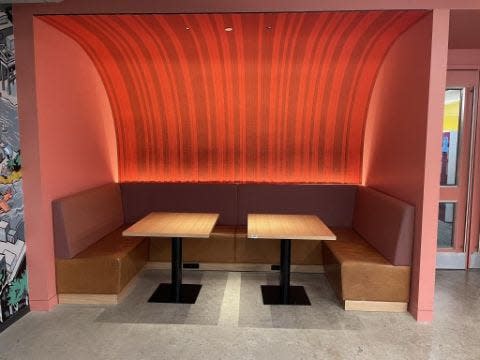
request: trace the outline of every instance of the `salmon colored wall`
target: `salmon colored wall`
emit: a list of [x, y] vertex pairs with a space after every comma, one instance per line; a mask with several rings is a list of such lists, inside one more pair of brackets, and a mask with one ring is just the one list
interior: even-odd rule
[[478, 35], [480, 32], [480, 10], [470, 10], [457, 10], [451, 11], [450, 19], [449, 40], [449, 49], [480, 49], [480, 38]]
[[430, 38], [432, 17], [428, 16], [404, 34], [392, 47], [386, 57], [379, 72], [372, 95], [366, 125], [364, 143], [363, 176], [363, 183], [385, 191], [406, 201], [416, 204], [421, 195], [423, 179], [424, 158], [418, 155], [424, 154], [428, 96], [430, 45]]
[[[41, 180], [36, 183], [29, 182], [27, 198], [33, 190], [42, 194], [41, 201], [32, 203], [25, 207], [27, 220], [28, 244], [28, 263], [31, 305], [32, 309], [46, 307], [45, 300], [50, 299], [53, 303], [56, 293], [54, 267], [54, 256], [51, 211], [51, 200], [72, 193], [117, 179], [115, 134], [112, 115], [104, 87], [94, 66], [83, 50], [73, 41], [47, 24], [34, 20], [35, 36], [35, 51], [38, 130], [38, 150], [39, 174], [34, 174], [26, 167], [25, 177], [29, 179], [39, 175]], [[56, 47], [52, 44], [63, 44]], [[39, 239], [50, 239], [43, 242]], [[40, 222], [33, 220], [40, 218]]]
[[[403, 35], [390, 50], [381, 69], [372, 95], [366, 128], [365, 137], [363, 183], [378, 189], [416, 206], [416, 216], [410, 306], [410, 311], [419, 321], [428, 321], [432, 319], [435, 272], [436, 239], [440, 165], [440, 147], [448, 33], [448, 13], [445, 21], [445, 11], [435, 11], [432, 15], [424, 19]], [[438, 26], [446, 26], [446, 32]]]
[[448, 56], [448, 69], [464, 69], [473, 70], [480, 69], [480, 49], [449, 49]]

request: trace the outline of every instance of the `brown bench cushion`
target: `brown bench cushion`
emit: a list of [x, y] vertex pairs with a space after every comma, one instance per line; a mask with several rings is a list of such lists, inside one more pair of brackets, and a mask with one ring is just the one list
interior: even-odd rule
[[248, 263], [271, 264], [278, 264], [280, 257], [280, 240], [274, 239], [247, 239], [247, 226], [239, 226], [236, 231], [235, 242], [235, 255], [237, 263]]
[[393, 265], [411, 265], [414, 224], [414, 207], [402, 201], [368, 187], [359, 187], [357, 192], [353, 220], [353, 229], [365, 239], [369, 243]]
[[148, 239], [131, 237], [127, 238], [122, 236], [122, 232], [126, 227], [124, 226], [117, 229], [90, 246], [71, 259], [56, 259], [57, 292], [61, 294], [73, 293], [80, 294], [118, 294], [145, 264], [148, 258]]
[[118, 184], [111, 183], [52, 201], [55, 245], [55, 254], [57, 258], [69, 259], [74, 257], [82, 251], [122, 225], [123, 223], [123, 215], [121, 194]]
[[[238, 226], [236, 232], [235, 249], [236, 263], [280, 264], [280, 240], [274, 239], [247, 239], [247, 226]], [[321, 241], [299, 240], [292, 241], [291, 259], [291, 263], [295, 265], [322, 265], [322, 250]]]
[[335, 229], [334, 231], [337, 236], [337, 241], [323, 241], [323, 257], [326, 276], [341, 300], [408, 302], [410, 283], [410, 266], [394, 266], [358, 234], [350, 229]]
[[[183, 262], [204, 262], [227, 263], [231, 263], [235, 262], [235, 226], [227, 226], [217, 225], [213, 230], [210, 238], [184, 238], [182, 242]], [[171, 243], [170, 239], [164, 238], [151, 238], [150, 245], [150, 261], [169, 262], [171, 258]]]

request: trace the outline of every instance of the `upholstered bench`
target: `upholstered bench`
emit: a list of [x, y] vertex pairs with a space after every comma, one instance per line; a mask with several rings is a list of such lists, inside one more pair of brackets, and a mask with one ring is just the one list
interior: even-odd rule
[[[235, 249], [236, 263], [279, 264], [280, 258], [280, 240], [274, 239], [248, 239], [247, 230], [247, 226], [238, 226], [236, 230]], [[311, 271], [321, 271], [322, 259], [322, 244], [318, 241], [296, 241], [292, 243], [291, 262], [294, 265], [307, 265], [310, 267], [303, 267], [302, 270], [308, 269]]]
[[128, 285], [147, 262], [149, 249], [148, 239], [122, 237], [122, 230], [126, 227], [123, 223], [123, 211], [120, 190], [118, 184], [109, 184], [56, 200], [52, 202], [54, 229], [56, 264], [57, 291], [60, 303], [118, 303], [128, 290]]
[[[218, 263], [220, 258], [222, 263], [235, 263], [235, 226], [221, 225], [216, 225], [212, 231], [210, 238], [184, 238], [182, 247], [184, 263]], [[150, 261], [157, 262], [170, 262], [171, 254], [171, 241], [168, 239], [157, 238], [150, 241]]]
[[323, 259], [326, 276], [347, 310], [384, 311], [406, 311], [408, 303], [410, 286], [410, 275], [414, 220], [414, 208], [404, 202], [370, 188], [359, 187], [357, 194], [352, 229], [335, 229], [337, 241], [323, 242]]
[[[183, 238], [183, 263], [199, 263], [202, 269], [253, 269], [265, 270], [270, 269], [270, 264], [279, 264], [280, 240], [264, 239], [247, 239], [247, 226], [216, 225], [209, 239], [193, 238]], [[321, 250], [321, 242], [303, 241], [296, 241], [292, 249], [292, 265], [309, 265], [301, 270], [314, 271], [320, 271], [322, 259]], [[153, 262], [169, 263], [171, 254], [171, 242], [167, 239], [158, 238], [150, 241], [150, 256], [149, 260]], [[262, 267], [256, 267], [255, 264], [266, 265]], [[227, 264], [236, 264], [231, 266]]]

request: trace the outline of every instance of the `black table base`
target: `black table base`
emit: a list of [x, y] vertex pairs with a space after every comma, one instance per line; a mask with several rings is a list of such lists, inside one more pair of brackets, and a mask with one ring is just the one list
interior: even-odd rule
[[172, 284], [168, 283], [161, 283], [152, 295], [148, 301], [148, 302], [153, 303], [176, 303], [193, 304], [195, 303], [202, 286], [203, 285], [197, 284], [182, 284], [180, 288], [180, 293], [178, 301], [172, 295], [173, 290], [172, 288]]
[[303, 286], [290, 286], [290, 274], [291, 252], [291, 240], [283, 239], [281, 243], [280, 270], [280, 286], [268, 285], [261, 285], [263, 302], [266, 305], [311, 305], [310, 301]]
[[263, 300], [263, 305], [300, 305], [307, 306], [311, 305], [310, 301], [306, 292], [303, 286], [289, 286], [288, 297], [285, 302], [282, 296], [281, 286], [276, 285], [262, 285], [261, 288]]
[[182, 284], [182, 238], [172, 238], [171, 275], [171, 283], [161, 283], [154, 293], [153, 293], [148, 302], [163, 303], [179, 303], [194, 304], [201, 289], [201, 284]]

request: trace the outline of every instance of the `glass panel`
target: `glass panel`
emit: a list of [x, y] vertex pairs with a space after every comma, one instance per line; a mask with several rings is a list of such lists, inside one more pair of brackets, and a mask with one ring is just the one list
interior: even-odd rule
[[442, 144], [442, 160], [440, 185], [457, 185], [457, 167], [459, 135], [461, 120], [461, 112], [463, 93], [463, 89], [447, 89], [445, 95], [443, 127]]
[[452, 248], [454, 245], [454, 227], [455, 219], [456, 203], [452, 202], [443, 202], [439, 204], [438, 226], [437, 245], [440, 248]]

